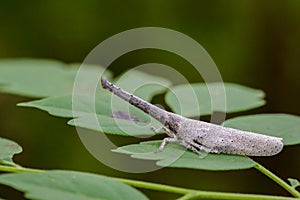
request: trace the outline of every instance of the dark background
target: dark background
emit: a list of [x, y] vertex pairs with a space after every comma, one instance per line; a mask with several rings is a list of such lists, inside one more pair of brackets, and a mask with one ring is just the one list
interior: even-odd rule
[[[30, 57], [58, 59], [67, 62], [82, 62], [86, 55], [97, 45], [110, 36], [129, 29], [147, 26], [155, 26], [173, 29], [188, 35], [200, 43], [209, 53], [219, 68], [224, 81], [240, 83], [256, 88], [263, 89], [267, 95], [267, 106], [250, 112], [279, 112], [300, 115], [300, 108], [299, 104], [300, 96], [299, 66], [300, 46], [300, 1], [295, 0], [269, 1], [252, 0], [180, 1], [169, 0], [161, 1], [98, 1], [94, 0], [78, 1], [43, 1], [30, 0], [26, 1], [0, 1], [0, 58]], [[10, 95], [0, 94], [0, 135], [18, 142], [25, 149], [22, 154], [15, 156], [16, 162], [29, 167], [48, 169], [67, 169], [94, 172], [110, 176], [125, 177], [173, 185], [206, 190], [277, 194], [286, 195], [285, 191], [254, 169], [239, 171], [219, 172], [179, 169], [166, 169], [144, 174], [129, 174], [116, 171], [101, 164], [89, 154], [81, 143], [74, 128], [66, 125], [67, 119], [56, 118], [38, 110], [16, 107], [16, 103], [33, 99]], [[199, 82], [198, 78], [189, 72], [190, 68], [187, 63], [181, 62], [174, 55], [170, 55], [164, 52], [147, 50], [136, 52], [123, 56], [110, 66], [111, 70], [118, 74], [133, 66], [144, 63], [157, 62], [172, 66], [185, 74], [191, 82]], [[300, 178], [299, 145], [285, 148], [280, 155], [268, 158], [256, 159], [284, 179], [291, 177]], [[151, 191], [144, 191], [150, 198], [174, 198], [177, 196]], [[2, 196], [8, 197], [8, 188], [0, 187]]]

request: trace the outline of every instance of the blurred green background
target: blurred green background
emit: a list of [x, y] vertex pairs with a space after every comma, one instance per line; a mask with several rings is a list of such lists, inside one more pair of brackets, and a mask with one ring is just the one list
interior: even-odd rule
[[[82, 62], [86, 55], [97, 45], [110, 36], [129, 29], [147, 26], [155, 26], [173, 29], [188, 35], [200, 43], [209, 53], [217, 65], [225, 81], [238, 83], [265, 90], [267, 96], [267, 106], [248, 113], [267, 112], [280, 112], [300, 115], [300, 108], [299, 104], [300, 97], [299, 62], [300, 52], [300, 1], [295, 0], [269, 1], [252, 0], [182, 1], [98, 1], [94, 0], [78, 1], [38, 1], [34, 0], [24, 1], [0, 1], [0, 58], [29, 57], [58, 59], [67, 62]], [[130, 174], [117, 171], [105, 166], [100, 163], [89, 154], [81, 143], [74, 128], [66, 125], [67, 119], [55, 118], [42, 111], [33, 109], [16, 107], [16, 103], [32, 99], [12, 95], [0, 94], [0, 135], [18, 142], [25, 149], [22, 154], [15, 156], [16, 162], [29, 167], [48, 169], [68, 169], [94, 172], [106, 175], [124, 177], [205, 190], [229, 191], [286, 195], [287, 193], [254, 169], [240, 171], [220, 172], [211, 172], [195, 170], [175, 169], [166, 169], [144, 174]], [[117, 59], [110, 68], [116, 75], [129, 68], [143, 63], [156, 62], [166, 64], [175, 68], [183, 73], [192, 82], [198, 82], [199, 78], [191, 73], [191, 67], [180, 59], [165, 52], [150, 50], [132, 52]], [[281, 154], [275, 157], [255, 159], [284, 179], [291, 177], [300, 178], [300, 164], [299, 157], [300, 149], [299, 145], [285, 148]], [[174, 198], [177, 196], [168, 194], [149, 191], [143, 191], [151, 198]], [[1, 196], [8, 197], [13, 191], [1, 186]], [[114, 140], [123, 140], [115, 136]]]

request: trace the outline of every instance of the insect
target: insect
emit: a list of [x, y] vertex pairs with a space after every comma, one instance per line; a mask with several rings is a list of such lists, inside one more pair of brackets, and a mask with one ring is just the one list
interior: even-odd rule
[[162, 128], [169, 137], [164, 138], [158, 150], [158, 151], [162, 151], [168, 142], [176, 142], [198, 154], [201, 155], [201, 151], [209, 153], [219, 153], [234, 154], [252, 156], [271, 156], [279, 153], [283, 148], [282, 138], [274, 137], [261, 134], [224, 127], [223, 126], [197, 120], [189, 119], [173, 113], [166, 111], [131, 94], [118, 87], [106, 80], [106, 77], [101, 77], [102, 88], [107, 89], [117, 96], [143, 111], [159, 121], [163, 126]]

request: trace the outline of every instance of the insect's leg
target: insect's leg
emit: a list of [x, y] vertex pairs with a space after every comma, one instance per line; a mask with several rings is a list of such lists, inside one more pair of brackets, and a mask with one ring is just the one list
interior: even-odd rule
[[208, 153], [212, 153], [212, 149], [198, 143], [194, 141], [191, 141], [190, 144], [195, 147], [199, 149], [200, 150], [204, 151]]
[[151, 126], [151, 130], [156, 133], [158, 133], [162, 131], [166, 131], [164, 129], [164, 127], [155, 128], [154, 126]]
[[162, 151], [167, 143], [168, 142], [177, 142], [178, 140], [176, 135], [168, 129], [165, 127], [160, 128], [165, 131], [168, 136], [169, 136], [171, 137], [164, 138], [160, 146], [157, 150], [158, 152]]
[[171, 132], [168, 128], [164, 127], [165, 126], [158, 128], [156, 128], [152, 126], [151, 129], [156, 133], [160, 133], [158, 132], [164, 131], [168, 136], [173, 138], [175, 135], [175, 134]]
[[187, 143], [187, 142], [182, 140], [181, 142], [180, 140], [180, 144], [187, 148], [188, 149], [189, 149], [196, 153], [200, 156], [201, 156], [202, 152], [201, 154], [200, 149], [196, 148], [196, 147], [189, 143]]
[[169, 142], [177, 142], [178, 140], [176, 136], [172, 138], [171, 137], [165, 138], [163, 140], [161, 144], [157, 150], [157, 152], [159, 152], [164, 151], [162, 150], [166, 147], [164, 146], [168, 143], [167, 142], [171, 143]]
[[181, 141], [181, 144], [187, 148], [188, 148], [193, 151], [197, 153], [199, 155], [201, 154], [200, 150], [201, 150], [208, 153], [220, 153], [220, 151], [216, 149], [210, 148], [200, 144], [194, 141], [188, 141], [190, 142], [185, 141]]

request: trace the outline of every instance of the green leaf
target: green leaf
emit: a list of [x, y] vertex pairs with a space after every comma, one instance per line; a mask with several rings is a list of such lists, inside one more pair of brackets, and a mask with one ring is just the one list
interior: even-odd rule
[[258, 115], [253, 115], [238, 117], [224, 121], [225, 126], [253, 132], [279, 137], [283, 138], [284, 145], [294, 145], [300, 143], [300, 117], [292, 115], [286, 114], [256, 114]]
[[[103, 92], [103, 94], [96, 94], [95, 99], [95, 108], [90, 100], [90, 96], [84, 95], [77, 96], [73, 96], [74, 99], [75, 97], [78, 104], [75, 111], [73, 108], [72, 101], [72, 96], [67, 96], [49, 97], [44, 99], [23, 103], [18, 104], [19, 106], [34, 107], [48, 112], [52, 115], [57, 116], [71, 118], [75, 117], [75, 119], [69, 121], [68, 124], [73, 125], [80, 127], [112, 134], [117, 134], [127, 136], [132, 135], [136, 136], [141, 135], [151, 135], [156, 134], [151, 130], [151, 126], [160, 126], [159, 122], [151, 118], [146, 114], [134, 107], [129, 104], [125, 104], [125, 106], [130, 107], [130, 115], [133, 119], [127, 119], [113, 118], [112, 113], [117, 112], [113, 110], [116, 109], [110, 105], [111, 99], [111, 94], [109, 93]], [[122, 112], [127, 113], [126, 108]], [[119, 103], [123, 103], [120, 100]], [[120, 110], [117, 111], [121, 112]]]
[[289, 178], [288, 177], [288, 181], [289, 181], [291, 186], [294, 188], [299, 187], [300, 185], [299, 181], [297, 179]]
[[[24, 58], [22, 59], [0, 60], [0, 91], [8, 93], [32, 97], [44, 97], [62, 95], [71, 94], [73, 91], [73, 86], [76, 75], [81, 64], [67, 64], [53, 60]], [[85, 93], [90, 92], [91, 76], [98, 73], [102, 74], [105, 69], [98, 66], [86, 65], [81, 72], [83, 77], [80, 85], [81, 93]], [[111, 74], [106, 70], [104, 75], [110, 78]]]
[[49, 171], [38, 173], [32, 173], [26, 172], [22, 173], [6, 174], [0, 176], [0, 183], [10, 186], [18, 190], [25, 192], [25, 197], [31, 199], [51, 200], [55, 199], [74, 200], [95, 200], [99, 199], [114, 200], [123, 200], [132, 199], [141, 200], [148, 199], [147, 197], [137, 190], [125, 184], [104, 176], [88, 173], [54, 170], [56, 171]]
[[[94, 105], [91, 104], [91, 100], [88, 95], [78, 95], [74, 96], [70, 95], [65, 95], [67, 96], [57, 96], [45, 98], [44, 99], [27, 102], [19, 103], [18, 106], [28, 107], [32, 107], [40, 109], [49, 112], [49, 114], [56, 116], [65, 117], [69, 118], [73, 117], [73, 111], [72, 98], [76, 98], [78, 102], [80, 102], [81, 106], [76, 110], [76, 114], [75, 117], [79, 117], [77, 116], [92, 114], [94, 106]], [[96, 109], [97, 114], [104, 115], [108, 115], [110, 114], [109, 110], [110, 110], [107, 103], [110, 99], [110, 96], [105, 93], [103, 94], [97, 94], [95, 95], [96, 103]]]
[[188, 168], [196, 169], [209, 170], [233, 170], [252, 168], [255, 164], [251, 159], [245, 156], [234, 155], [216, 154], [207, 154], [204, 158], [200, 158], [197, 154], [194, 153], [177, 144], [171, 143], [167, 144], [165, 148], [162, 152], [156, 152], [156, 151], [161, 143], [161, 141], [150, 141], [146, 142], [143, 142], [139, 144], [134, 144], [120, 147], [112, 151], [124, 154], [129, 154], [133, 158], [149, 160], [157, 160], [156, 165], [163, 167]]
[[[112, 94], [107, 90], [99, 89], [99, 93], [92, 95], [73, 95], [49, 97], [44, 99], [18, 104], [19, 106], [34, 107], [48, 112], [52, 115], [62, 117], [75, 118], [74, 120], [70, 120], [68, 124], [103, 132], [107, 133], [123, 135], [154, 135], [155, 133], [151, 130], [151, 126], [158, 127], [162, 126], [158, 122], [143, 112], [126, 102]], [[122, 78], [118, 78], [118, 85], [125, 88], [126, 90], [138, 93], [137, 95], [141, 96], [148, 101], [155, 95], [164, 91], [166, 89], [161, 85], [170, 85], [170, 82], [162, 78], [156, 77], [137, 71], [131, 71], [130, 75], [127, 75]], [[140, 88], [136, 90], [135, 86], [139, 86]], [[150, 83], [156, 83], [154, 84], [148, 84]], [[137, 79], [134, 78], [136, 75]]]
[[[230, 83], [224, 83], [225, 89], [226, 94], [223, 94], [222, 83], [210, 83], [206, 84], [202, 83], [197, 83], [195, 84], [191, 84], [179, 85], [174, 87], [170, 89], [166, 95], [165, 99], [168, 104], [173, 111], [178, 114], [188, 117], [192, 117], [202, 115], [209, 115], [213, 113], [213, 111], [218, 111], [230, 113], [235, 112], [247, 110], [262, 106], [266, 103], [263, 99], [265, 95], [263, 91], [254, 89], [244, 86], [236, 84]], [[224, 95], [226, 95], [226, 102], [224, 101], [225, 99]], [[214, 108], [212, 108], [212, 101], [213, 103]], [[208, 88], [210, 88], [210, 94], [208, 89]]]
[[17, 165], [13, 162], [12, 158], [14, 154], [17, 154], [22, 152], [22, 147], [20, 146], [15, 142], [7, 139], [1, 138], [0, 139], [0, 164], [5, 165], [10, 165], [15, 166]]

